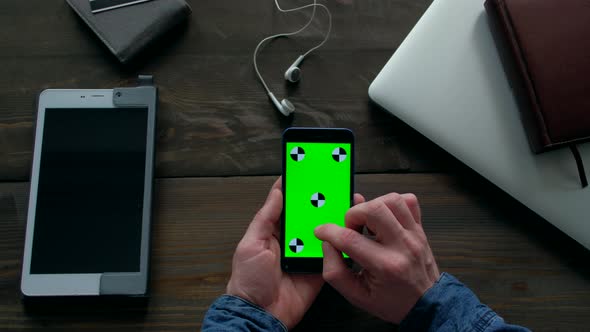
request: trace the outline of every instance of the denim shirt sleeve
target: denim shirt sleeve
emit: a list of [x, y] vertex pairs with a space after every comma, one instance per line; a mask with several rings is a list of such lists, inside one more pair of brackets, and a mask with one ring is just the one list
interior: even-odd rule
[[400, 331], [438, 331], [442, 332], [451, 331], [498, 332], [530, 332], [527, 328], [506, 324], [503, 319], [488, 307], [480, 302], [473, 292], [450, 274], [443, 273], [437, 282], [424, 294], [400, 325]]
[[228, 295], [222, 295], [211, 305], [204, 318], [202, 328], [202, 332], [232, 331], [251, 331], [255, 332], [262, 331], [269, 332], [273, 331], [282, 332], [287, 332], [287, 329], [282, 322], [263, 309], [239, 297]]

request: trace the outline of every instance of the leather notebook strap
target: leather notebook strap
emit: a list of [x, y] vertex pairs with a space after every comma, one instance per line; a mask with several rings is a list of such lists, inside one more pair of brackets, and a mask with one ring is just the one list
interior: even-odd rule
[[570, 148], [575, 159], [580, 179], [583, 188], [587, 187], [588, 183], [584, 167], [583, 161], [579, 152], [576, 145], [572, 144]]

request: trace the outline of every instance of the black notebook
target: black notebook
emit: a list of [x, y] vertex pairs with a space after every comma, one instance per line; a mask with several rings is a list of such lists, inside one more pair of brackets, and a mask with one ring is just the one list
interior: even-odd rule
[[96, 34], [109, 49], [122, 63], [126, 63], [152, 42], [160, 37], [177, 24], [181, 23], [191, 14], [191, 7], [183, 0], [154, 0], [98, 13], [92, 13], [89, 0], [65, 0]]

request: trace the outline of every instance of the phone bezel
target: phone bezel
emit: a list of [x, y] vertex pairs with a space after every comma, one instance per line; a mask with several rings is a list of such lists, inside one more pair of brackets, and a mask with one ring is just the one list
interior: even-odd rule
[[[351, 160], [350, 179], [350, 206], [353, 205], [355, 163], [355, 149], [354, 145], [355, 137], [351, 130], [344, 128], [314, 128], [292, 127], [284, 131], [282, 137], [282, 170], [283, 206], [286, 207], [287, 192], [286, 183], [286, 160], [287, 156], [286, 145], [289, 142], [307, 142], [330, 143], [349, 143], [351, 146], [350, 156]], [[323, 258], [300, 258], [286, 257], [285, 254], [286, 247], [285, 242], [285, 216], [284, 209], [281, 218], [280, 246], [281, 248], [281, 268], [285, 271], [291, 273], [321, 273], [323, 265]], [[350, 263], [350, 259], [346, 258], [347, 263]]]

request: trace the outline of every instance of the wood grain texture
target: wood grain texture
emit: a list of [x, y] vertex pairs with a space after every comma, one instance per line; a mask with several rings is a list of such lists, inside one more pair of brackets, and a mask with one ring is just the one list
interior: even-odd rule
[[[173, 47], [173, 53], [188, 54], [242, 54], [251, 53], [258, 42], [267, 35], [296, 30], [305, 23], [311, 14], [311, 10], [285, 14], [279, 13], [271, 0], [254, 0], [246, 2], [236, 2], [231, 0], [203, 1], [187, 1], [193, 10], [188, 23], [190, 27], [182, 32], [182, 41], [167, 46]], [[75, 56], [104, 55], [108, 54], [98, 40], [69, 7], [65, 1], [55, 0], [31, 0], [24, 3], [17, 1], [5, 1], [0, 9], [0, 18], [4, 28], [0, 42], [3, 57]], [[332, 10], [333, 28], [330, 39], [322, 50], [384, 49], [391, 50], [403, 39], [432, 0], [339, 0], [324, 2]], [[296, 52], [308, 49], [320, 41], [327, 27], [327, 18], [322, 10], [317, 10], [317, 18], [308, 29], [299, 35], [289, 44], [284, 38], [276, 43], [286, 43], [284, 47], [274, 46], [264, 52]], [[283, 0], [280, 5], [285, 9], [311, 3], [304, 0]], [[172, 54], [166, 49], [157, 49], [154, 54]], [[175, 39], [169, 35], [165, 39]]]
[[138, 73], [153, 73], [160, 89], [156, 173], [160, 177], [250, 175], [280, 174], [280, 134], [287, 126], [319, 126], [352, 128], [358, 137], [358, 172], [438, 171], [444, 169], [446, 153], [442, 159], [424, 157], [436, 154], [437, 149], [433, 144], [415, 145], [422, 137], [409, 130], [402, 136], [404, 124], [369, 103], [367, 90], [370, 83], [431, 1], [402, 0], [340, 1], [329, 2], [334, 18], [333, 34], [328, 43], [304, 62], [302, 81], [297, 85], [287, 85], [282, 77], [284, 71], [300, 52], [307, 49], [321, 38], [323, 17], [299, 38], [277, 40], [263, 50], [259, 58], [262, 73], [278, 97], [289, 97], [298, 110], [292, 119], [285, 119], [271, 105], [253, 71], [250, 54], [259, 40], [268, 34], [286, 31], [303, 22], [309, 13], [279, 15], [269, 1], [194, 1], [190, 23], [174, 31], [130, 67], [122, 68], [62, 0], [32, 0], [28, 1], [5, 1], [0, 4], [0, 109], [0, 181], [29, 180], [36, 112], [35, 101], [38, 93], [45, 88], [109, 88], [119, 86], [132, 86]]
[[[536, 331], [562, 331], [585, 330], [590, 322], [590, 272], [588, 251], [478, 176], [469, 173], [465, 177], [436, 174], [378, 174], [357, 176], [357, 189], [369, 199], [392, 191], [416, 193], [421, 201], [425, 228], [441, 270], [452, 273], [472, 288], [479, 297], [510, 322], [525, 325]], [[217, 178], [162, 179], [157, 181], [154, 209], [151, 281], [151, 298], [146, 310], [130, 307], [119, 310], [94, 306], [72, 308], [66, 313], [24, 313], [19, 294], [19, 286], [28, 183], [0, 183], [0, 331], [11, 331], [36, 328], [55, 330], [103, 330], [111, 328], [139, 331], [193, 331], [198, 328], [208, 305], [223, 292], [230, 273], [230, 263], [233, 251], [253, 215], [261, 205], [275, 177], [231, 177]], [[304, 331], [389, 331], [392, 327], [352, 307], [327, 286], [297, 330]]]

